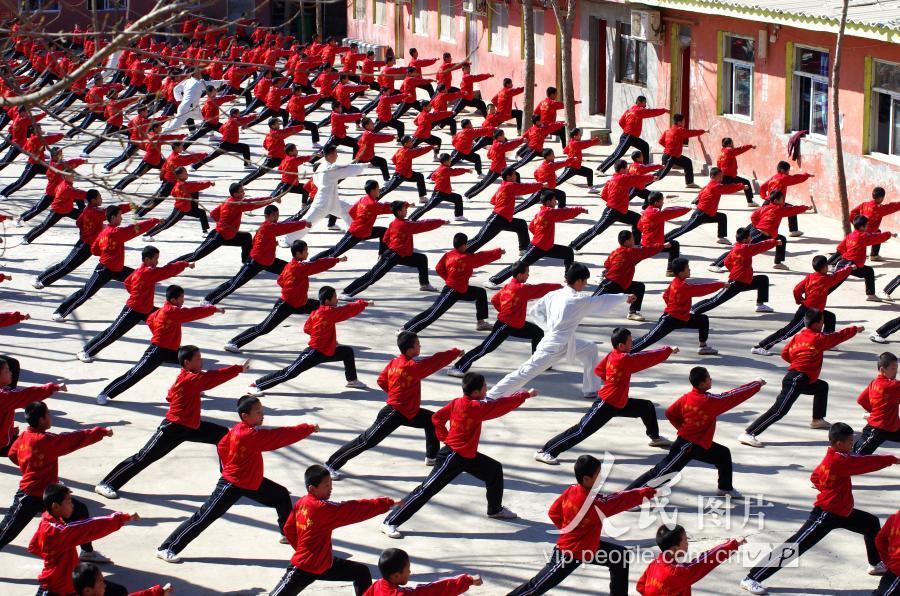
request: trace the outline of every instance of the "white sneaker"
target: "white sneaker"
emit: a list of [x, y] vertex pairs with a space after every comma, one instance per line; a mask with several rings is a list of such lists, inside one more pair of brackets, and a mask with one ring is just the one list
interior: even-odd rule
[[32, 286], [34, 289], [39, 290], [43, 289], [45, 287], [43, 283], [36, 279], [33, 283]]
[[697, 189], [701, 187], [698, 184], [694, 183], [690, 183], [685, 185], [685, 188], [692, 189]]
[[290, 246], [288, 242], [282, 237], [283, 238], [279, 238], [278, 243], [279, 246], [285, 248], [289, 248]]
[[323, 147], [322, 143], [316, 142], [311, 144], [312, 148], [317, 149], [322, 149]]
[[723, 266], [722, 266], [711, 265], [707, 267], [708, 271], [715, 273], [722, 273], [728, 270]]
[[384, 534], [390, 538], [397, 539], [403, 539], [403, 534], [399, 530], [397, 526], [385, 523], [381, 524], [381, 530]]
[[534, 455], [534, 460], [549, 465], [559, 465], [558, 459], [550, 454], [542, 451], [537, 451]]
[[672, 441], [664, 437], [661, 436], [651, 439], [648, 445], [652, 447], [664, 448], [668, 448], [672, 446]]
[[763, 303], [764, 304], [757, 304], [756, 309], [755, 307], [755, 312], [760, 313], [772, 313], [775, 311], [771, 307]]
[[760, 441], [754, 436], [745, 432], [740, 434], [737, 439], [739, 443], [756, 448], [760, 448], [765, 447], [765, 444]]
[[885, 344], [890, 343], [888, 339], [879, 335], [877, 332], [873, 332], [873, 333], [869, 335], [869, 339], [873, 342], [881, 344]]
[[118, 499], [119, 497], [116, 490], [107, 484], [99, 484], [94, 487], [95, 493], [104, 497], [108, 499]]
[[428, 284], [420, 286], [419, 290], [423, 292], [438, 292], [437, 288], [436, 288], [430, 284]]
[[263, 390], [261, 390], [256, 387], [252, 385], [247, 387], [247, 389], [245, 394], [252, 397], [261, 397], [265, 395]]
[[51, 320], [55, 322], [61, 322], [65, 321], [65, 318], [61, 313], [55, 312], [51, 314]]
[[230, 353], [236, 354], [240, 354], [241, 352], [240, 348], [235, 344], [233, 343], [228, 343], [224, 345], [224, 350]]
[[603, 185], [593, 185], [588, 189], [589, 193], [599, 193], [601, 190]]
[[152, 242], [153, 240], [153, 236], [147, 235], [143, 235], [142, 237], [142, 241], [146, 243]]
[[464, 216], [455, 216], [454, 219], [455, 221], [462, 222], [468, 222], [469, 220]]
[[718, 350], [708, 345], [706, 346], [699, 347], [697, 353], [700, 355], [714, 355], [718, 354]]
[[488, 280], [482, 284], [483, 287], [487, 289], [494, 290], [498, 290], [502, 288], [502, 286]]
[[105, 394], [102, 393], [97, 396], [96, 400], [98, 405], [104, 406], [108, 403], [109, 399], [109, 397]]
[[429, 467], [433, 467], [436, 463], [436, 458], [432, 458], [426, 457], [425, 460], [424, 465]]
[[885, 566], [884, 562], [880, 562], [875, 566], [869, 565], [867, 568], [867, 574], [874, 576], [880, 576], [885, 574], [887, 570], [886, 566]]
[[108, 564], [112, 563], [112, 560], [96, 550], [88, 551], [82, 549], [79, 553], [79, 560], [83, 562], [88, 562], [96, 564]]
[[780, 263], [775, 263], [772, 268], [776, 270], [789, 271], [789, 267], [785, 264], [782, 262]]
[[493, 325], [486, 321], [478, 321], [476, 324], [476, 331], [489, 331], [493, 329]]
[[357, 379], [353, 379], [355, 380], [348, 381], [345, 386], [348, 388], [361, 389], [368, 389], [368, 385]]
[[331, 477], [332, 481], [339, 481], [343, 479], [345, 475], [339, 471], [334, 469], [331, 467], [326, 465], [325, 467]]
[[502, 506], [500, 510], [492, 514], [488, 514], [488, 517], [494, 519], [509, 520], [518, 518], [518, 515], [509, 509]]
[[740, 581], [740, 588], [755, 595], [763, 595], [768, 594], [767, 590], [758, 582], [750, 578], [746, 578]]
[[83, 350], [76, 354], [76, 356], [81, 362], [86, 363], [92, 363], [94, 359]]
[[329, 226], [328, 225], [327, 230], [335, 232], [337, 232], [341, 231], [341, 228], [337, 225], [332, 225], [334, 226]]
[[792, 237], [800, 237], [804, 235], [805, 234], [801, 231], [797, 230], [798, 231], [793, 231], [789, 232], [789, 236]]
[[716, 242], [718, 244], [731, 246], [732, 242], [726, 238], [724, 237], [719, 237]]
[[452, 367], [448, 369], [446, 374], [451, 377], [458, 378], [463, 378], [466, 373], [458, 368]]
[[772, 352], [764, 348], [756, 346], [750, 349], [751, 354], [765, 356], [772, 356], [773, 354]]
[[[17, 217], [15, 221], [15, 225], [18, 229], [19, 228], [23, 227], [24, 223], [23, 219], [21, 217]], [[4, 200], [7, 198], [5, 197], [0, 196], [0, 200]]]
[[181, 557], [167, 549], [157, 549], [156, 554], [157, 558], [169, 563], [177, 563], [181, 562]]
[[427, 196], [423, 195], [419, 197], [419, 202], [420, 204], [424, 204], [427, 203], [428, 199]]
[[719, 489], [721, 490], [717, 490], [717, 495], [721, 497], [730, 496], [732, 500], [743, 500], [744, 497], [742, 493], [741, 493], [735, 489], [727, 490], [723, 490]]
[[80, 158], [89, 158], [90, 156], [89, 154], [85, 152], [81, 152], [79, 155]]
[[339, 301], [344, 302], [352, 302], [356, 300], [356, 298], [347, 294], [341, 293], [338, 297]]
[[638, 322], [645, 322], [646, 320], [639, 311], [634, 312], [629, 312], [625, 319]]

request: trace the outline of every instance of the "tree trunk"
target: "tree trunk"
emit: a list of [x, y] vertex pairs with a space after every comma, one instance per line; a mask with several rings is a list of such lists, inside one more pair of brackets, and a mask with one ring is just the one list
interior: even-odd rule
[[562, 77], [562, 100], [565, 107], [566, 128], [570, 129], [576, 127], [574, 82], [572, 58], [572, 40], [574, 29], [577, 0], [567, 0], [565, 7], [560, 5], [560, 0], [550, 0], [555, 15], [560, 36], [560, 54]]
[[832, 117], [835, 139], [835, 151], [838, 192], [840, 202], [842, 227], [845, 234], [850, 234], [851, 228], [849, 202], [843, 155], [839, 94], [840, 74], [844, 35], [848, 10], [849, 0], [843, 0], [841, 18], [836, 40], [836, 44], [833, 67], [830, 85], [832, 90]]
[[324, 12], [322, 2], [317, 0], [315, 7], [315, 20], [316, 34], [323, 37]]
[[522, 120], [523, 124], [523, 129], [527, 127], [531, 120], [534, 108], [535, 70], [534, 20], [534, 12], [530, 2], [533, 0], [522, 0], [523, 20], [524, 52], [525, 68], [524, 79], [523, 116]]

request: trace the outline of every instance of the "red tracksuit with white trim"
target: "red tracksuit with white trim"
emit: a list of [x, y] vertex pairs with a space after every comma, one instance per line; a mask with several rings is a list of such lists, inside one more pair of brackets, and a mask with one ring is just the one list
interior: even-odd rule
[[717, 394], [701, 391], [695, 388], [678, 398], [665, 412], [667, 419], [677, 430], [678, 436], [664, 459], [653, 468], [628, 485], [629, 489], [644, 486], [653, 480], [661, 478], [666, 479], [680, 472], [692, 459], [714, 465], [718, 472], [718, 490], [723, 491], [733, 490], [732, 479], [732, 458], [728, 448], [713, 441], [717, 417], [748, 400], [760, 390], [763, 385], [758, 381], [754, 381], [721, 394]]
[[663, 293], [663, 298], [666, 305], [664, 312], [651, 330], [647, 334], [633, 341], [633, 352], [641, 351], [660, 340], [674, 330], [686, 328], [698, 328], [698, 339], [701, 344], [705, 343], [708, 337], [709, 329], [709, 320], [707, 316], [702, 314], [695, 314], [691, 312], [693, 298], [713, 293], [725, 287], [723, 282], [692, 283], [675, 277]]
[[868, 422], [854, 444], [854, 453], [867, 455], [873, 453], [880, 445], [886, 441], [900, 442], [900, 381], [880, 374], [861, 392], [856, 401], [865, 411], [869, 413]]
[[37, 386], [12, 388], [6, 387], [0, 389], [0, 455], [6, 454], [18, 434], [18, 430], [14, 425], [14, 416], [15, 410], [23, 408], [31, 402], [45, 400], [61, 389], [61, 385], [52, 383]]
[[[437, 436], [445, 445], [438, 453], [433, 470], [420, 486], [412, 491], [403, 501], [385, 520], [387, 525], [399, 526], [415, 514], [432, 497], [461, 473], [465, 471], [485, 482], [487, 497], [487, 514], [492, 515], [502, 511], [503, 483], [503, 473], [501, 463], [477, 451], [483, 422], [503, 416], [520, 406], [529, 396], [528, 391], [520, 391], [494, 400], [479, 400], [464, 396], [453, 400], [435, 413], [432, 418]], [[450, 422], [449, 430], [445, 426]]]
[[900, 510], [888, 518], [876, 537], [876, 546], [883, 562], [888, 570], [888, 574], [894, 578], [887, 577], [890, 581], [886, 583], [883, 580], [879, 587], [883, 596], [890, 596], [894, 593], [886, 589], [897, 589], [900, 585], [900, 549]]
[[377, 580], [370, 588], [365, 591], [363, 596], [455, 596], [467, 592], [472, 583], [472, 577], [467, 574], [463, 574], [455, 577], [440, 579], [433, 582], [417, 585], [413, 587], [396, 585], [385, 579]]
[[636, 588], [639, 594], [643, 596], [691, 596], [692, 592], [691, 587], [721, 564], [727, 561], [730, 556], [739, 549], [738, 540], [732, 539], [703, 553], [688, 562], [678, 562], [672, 557], [670, 552], [660, 554], [647, 568], [638, 580]]

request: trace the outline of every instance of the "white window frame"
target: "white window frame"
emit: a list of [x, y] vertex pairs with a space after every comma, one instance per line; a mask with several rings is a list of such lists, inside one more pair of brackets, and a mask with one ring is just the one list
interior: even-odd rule
[[[488, 4], [489, 17], [489, 33], [488, 38], [489, 52], [500, 55], [509, 56], [509, 6], [503, 2], [492, 2]], [[498, 15], [503, 14], [502, 24], [498, 22]], [[497, 32], [493, 32], [496, 24]]]
[[[792, 132], [803, 130], [809, 130], [809, 137], [821, 141], [827, 140], [828, 128], [828, 111], [830, 88], [830, 80], [829, 76], [816, 75], [799, 70], [799, 56], [804, 49], [827, 54], [829, 58], [829, 74], [833, 65], [829, 50], [825, 48], [803, 45], [795, 45], [793, 49], [794, 53], [793, 59], [792, 104], [792, 113], [791, 124]], [[825, 85], [826, 91], [826, 129], [824, 134], [812, 130], [812, 126], [815, 110], [812, 104], [812, 86], [816, 83], [821, 83]], [[803, 77], [811, 80], [810, 115], [809, 122], [799, 123], [800, 111], [800, 81]]]
[[[897, 141], [894, 134], [896, 123], [894, 119], [895, 111], [893, 107], [896, 104], [900, 104], [900, 92], [890, 90], [876, 86], [873, 80], [872, 94], [871, 119], [870, 125], [871, 127], [870, 153], [900, 163], [900, 152], [896, 153], [891, 152], [886, 153], [877, 150], [878, 141], [877, 132], [877, 118], [878, 114], [877, 105], [879, 99], [878, 95], [886, 95], [891, 97], [892, 105], [888, 136], [889, 134], [888, 143], [891, 151]], [[900, 64], [884, 60], [872, 59], [872, 70], [874, 79], [875, 67], [876, 63], [886, 64], [896, 68], [900, 69]]]
[[445, 42], [455, 42], [457, 33], [457, 13], [455, 0], [438, 0], [438, 18], [439, 40]]
[[361, 21], [365, 21], [366, 17], [366, 4], [367, 0], [353, 0], [354, 6], [354, 20]]
[[[722, 106], [724, 115], [752, 123], [755, 104], [755, 62], [750, 62], [729, 57], [727, 49], [730, 47], [729, 38], [740, 38], [754, 43], [754, 61], [756, 56], [756, 41], [753, 37], [729, 33], [724, 33], [722, 37], [723, 41], [722, 56], [724, 71], [722, 80], [724, 99]], [[747, 68], [750, 72], [750, 98], [749, 115], [739, 114], [734, 111], [735, 81], [734, 68]]]
[[373, 25], [386, 26], [387, 16], [387, 0], [373, 0]]
[[[649, 84], [651, 77], [649, 59], [649, 42], [638, 38], [631, 35], [631, 26], [630, 21], [626, 22], [618, 22], [616, 28], [616, 67], [615, 74], [617, 82], [633, 85], [646, 88]], [[623, 40], [631, 40], [635, 42], [635, 78], [631, 79], [625, 78], [625, 54], [623, 50]], [[643, 48], [646, 70], [646, 79], [642, 80], [638, 78], [639, 72], [639, 62], [638, 57], [640, 53], [640, 44], [643, 44]], [[624, 27], [628, 27], [628, 33], [623, 33]]]
[[414, 35], [426, 37], [429, 36], [428, 25], [428, 19], [429, 15], [428, 6], [428, 0], [412, 0], [411, 6], [413, 11], [411, 22]]
[[542, 8], [534, 7], [533, 12], [534, 48], [534, 58], [535, 64], [544, 65], [544, 40], [546, 29], [545, 23], [546, 17], [546, 10]]

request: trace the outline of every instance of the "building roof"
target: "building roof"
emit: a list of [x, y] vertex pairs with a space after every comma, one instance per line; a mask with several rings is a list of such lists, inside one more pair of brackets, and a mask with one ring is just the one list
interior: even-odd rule
[[[839, 26], [843, 0], [819, 0], [815, 2], [808, 0], [640, 0], [640, 4], [655, 6], [662, 8], [679, 9], [756, 20], [763, 22], [793, 26], [816, 30], [836, 32]], [[900, 42], [900, 0], [849, 0], [847, 34], [893, 42]]]

